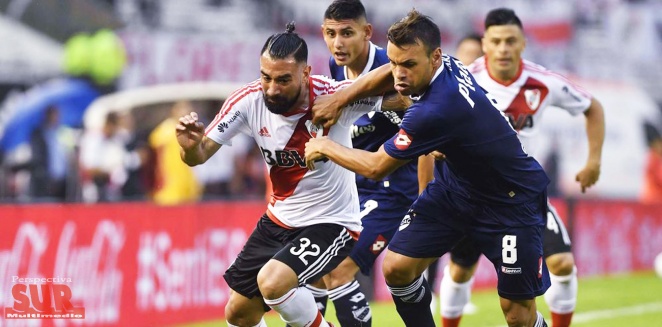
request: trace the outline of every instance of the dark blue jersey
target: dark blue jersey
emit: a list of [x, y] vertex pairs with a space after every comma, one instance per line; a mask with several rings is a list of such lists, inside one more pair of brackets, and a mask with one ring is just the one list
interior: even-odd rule
[[[388, 140], [399, 131], [401, 122], [405, 111], [371, 112], [359, 118], [352, 127], [352, 142], [354, 148], [375, 152]], [[359, 196], [378, 193], [387, 194], [397, 194], [402, 196], [391, 200], [407, 207], [416, 199], [418, 192], [417, 160], [412, 160], [411, 162], [398, 169], [381, 181], [375, 181], [357, 174], [356, 179]], [[385, 49], [370, 43], [369, 59], [362, 75], [389, 62]], [[332, 78], [336, 80], [346, 80], [345, 66], [338, 66], [331, 55], [329, 66]]]
[[447, 159], [435, 162], [435, 187], [429, 188], [425, 195], [435, 198], [435, 192], [450, 191], [469, 200], [497, 204], [519, 204], [532, 199], [544, 192], [549, 180], [538, 162], [524, 152], [515, 132], [500, 111], [495, 108], [483, 89], [478, 85], [472, 75], [462, 66], [457, 64], [458, 60], [444, 54], [442, 63], [428, 89], [407, 111], [398, 134], [385, 143], [385, 150], [390, 156], [400, 159], [412, 159], [435, 150], [445, 153]]

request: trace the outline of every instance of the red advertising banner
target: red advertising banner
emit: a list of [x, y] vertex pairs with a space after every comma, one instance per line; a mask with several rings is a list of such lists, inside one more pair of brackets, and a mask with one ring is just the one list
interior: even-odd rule
[[[164, 207], [143, 203], [0, 206], [2, 225], [0, 229], [0, 300], [2, 316], [0, 326], [176, 326], [183, 323], [221, 319], [229, 296], [229, 289], [221, 276], [238, 254], [265, 208], [264, 202], [241, 202], [206, 203], [188, 206]], [[617, 273], [651, 269], [654, 256], [662, 251], [662, 206], [647, 206], [631, 202], [587, 201], [576, 203], [573, 212], [574, 250], [580, 275]], [[496, 277], [492, 263], [481, 257], [475, 283], [476, 288], [495, 287]], [[378, 263], [374, 288], [376, 300], [390, 300]], [[564, 202], [552, 200], [561, 217], [568, 218], [568, 208]]]
[[655, 256], [662, 251], [662, 205], [646, 205], [629, 202], [606, 201], [577, 202], [574, 212], [574, 251], [580, 276], [603, 274], [628, 273], [628, 272], [652, 269]]
[[[230, 290], [221, 277], [241, 249], [255, 224], [266, 208], [263, 202], [229, 202], [176, 207], [161, 207], [143, 203], [128, 204], [0, 206], [2, 225], [0, 232], [0, 301], [2, 305], [0, 326], [166, 326], [182, 323], [222, 318]], [[48, 315], [60, 314], [69, 302], [72, 315], [83, 312], [84, 320], [73, 317], [52, 317]], [[27, 317], [36, 319], [25, 319], [26, 301], [31, 301]]]

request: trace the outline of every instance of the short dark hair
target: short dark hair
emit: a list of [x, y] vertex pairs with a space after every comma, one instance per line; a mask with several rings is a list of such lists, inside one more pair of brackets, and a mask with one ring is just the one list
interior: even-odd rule
[[261, 51], [261, 55], [267, 52], [272, 59], [284, 59], [292, 55], [297, 63], [307, 62], [308, 49], [305, 40], [301, 38], [298, 34], [294, 32], [295, 26], [295, 22], [291, 22], [286, 25], [286, 31], [283, 33], [272, 34], [266, 41]]
[[457, 42], [456, 46], [458, 46], [465, 41], [475, 41], [479, 43], [482, 43], [482, 36], [478, 34], [474, 33], [473, 33], [466, 35]]
[[335, 0], [329, 6], [326, 10], [324, 14], [324, 19], [336, 20], [337, 21], [349, 19], [354, 20], [361, 18], [366, 18], [366, 12], [364, 7], [360, 0]]
[[513, 25], [517, 25], [520, 29], [524, 29], [521, 21], [512, 9], [506, 8], [498, 8], [490, 11], [487, 15], [484, 22], [486, 31], [490, 26]]
[[435, 49], [440, 47], [441, 39], [440, 31], [437, 25], [431, 20], [429, 16], [424, 15], [414, 9], [412, 9], [405, 17], [391, 26], [387, 33], [388, 41], [398, 47], [415, 44], [420, 41], [426, 48], [428, 56]]

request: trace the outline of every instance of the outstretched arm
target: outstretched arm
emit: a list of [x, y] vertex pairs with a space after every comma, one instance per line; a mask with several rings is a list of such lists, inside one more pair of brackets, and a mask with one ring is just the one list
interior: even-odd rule
[[580, 183], [582, 194], [599, 180], [600, 173], [601, 157], [605, 134], [605, 120], [603, 107], [597, 99], [592, 99], [589, 109], [585, 111], [586, 123], [586, 131], [588, 140], [589, 152], [587, 161], [585, 166], [576, 176], [576, 181]]
[[382, 179], [409, 161], [396, 159], [388, 155], [385, 151], [383, 146], [376, 152], [371, 152], [363, 150], [345, 147], [325, 137], [321, 138], [312, 138], [306, 145], [305, 154], [306, 164], [309, 169], [314, 169], [314, 161], [325, 157], [343, 167], [356, 173], [372, 179], [378, 180]]
[[340, 114], [340, 109], [357, 100], [368, 97], [380, 95], [394, 91], [393, 80], [391, 73], [390, 65], [387, 64], [377, 68], [365, 75], [360, 77], [350, 85], [337, 91], [330, 96], [324, 97], [317, 97], [313, 105], [313, 124], [323, 123], [324, 127], [329, 127], [336, 123]]
[[179, 118], [179, 122], [176, 128], [177, 139], [180, 146], [180, 156], [183, 162], [190, 166], [194, 166], [205, 162], [222, 146], [203, 135], [205, 134], [204, 125], [198, 121], [198, 116], [196, 112], [192, 112]]

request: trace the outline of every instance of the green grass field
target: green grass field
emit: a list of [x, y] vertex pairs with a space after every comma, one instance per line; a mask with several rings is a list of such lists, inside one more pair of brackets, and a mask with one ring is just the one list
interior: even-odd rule
[[[662, 326], [662, 279], [651, 273], [580, 279], [578, 303], [572, 326], [629, 327], [639, 327]], [[498, 297], [495, 291], [480, 291], [473, 293], [472, 302], [477, 306], [478, 310], [475, 314], [463, 316], [462, 326], [491, 327], [506, 326], [499, 306]], [[404, 326], [391, 302], [372, 304], [373, 316], [373, 327], [397, 327]], [[285, 326], [277, 314], [270, 312], [265, 317], [268, 326]], [[179, 327], [199, 327], [226, 326], [225, 320], [185, 325]], [[548, 309], [543, 299], [539, 298], [537, 302], [539, 309], [545, 316], [548, 323], [550, 323]], [[338, 326], [333, 307], [330, 303], [326, 316]], [[440, 322], [437, 314], [436, 319], [438, 326]]]

